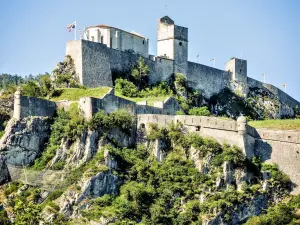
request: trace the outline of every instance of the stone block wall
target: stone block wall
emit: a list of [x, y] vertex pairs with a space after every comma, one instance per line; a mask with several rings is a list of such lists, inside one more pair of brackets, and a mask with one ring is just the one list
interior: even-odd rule
[[219, 93], [224, 88], [229, 86], [230, 80], [231, 78], [229, 72], [228, 72], [211, 67], [199, 64], [192, 62], [188, 62], [188, 74], [187, 72], [188, 85], [193, 88], [200, 91], [201, 94], [208, 98], [215, 94]]
[[92, 118], [94, 114], [102, 110], [106, 113], [110, 113], [119, 109], [124, 109], [129, 112], [133, 115], [140, 114], [170, 114], [175, 115], [178, 110], [180, 110], [180, 107], [175, 98], [168, 98], [166, 101], [162, 102], [161, 107], [151, 106], [147, 105], [147, 102], [138, 103], [116, 96], [112, 94], [107, 94], [102, 98], [84, 97], [79, 99], [79, 107], [83, 113], [84, 117], [88, 119]]
[[20, 91], [15, 92], [14, 107], [14, 118], [18, 120], [26, 117], [33, 116], [40, 116], [49, 117], [53, 116], [56, 110], [56, 103], [54, 102], [43, 99], [33, 97], [23, 96], [21, 95]]
[[[108, 86], [112, 86], [112, 73], [130, 73], [131, 69], [135, 66], [138, 59], [141, 55], [131, 53], [109, 48], [105, 45], [100, 43], [83, 40], [79, 40], [75, 41], [69, 41], [67, 44], [67, 49], [66, 54], [71, 56], [74, 60], [76, 70], [80, 79], [81, 84], [91, 87]], [[169, 79], [173, 73], [173, 60], [166, 59], [157, 57], [153, 59], [143, 57], [144, 61], [150, 67], [149, 82], [154, 83]]]
[[255, 155], [258, 155], [263, 161], [271, 163], [276, 163], [282, 171], [288, 175], [293, 183], [296, 185], [292, 192], [295, 194], [300, 194], [300, 131], [281, 131], [277, 130], [257, 129], [257, 135], [255, 143]]

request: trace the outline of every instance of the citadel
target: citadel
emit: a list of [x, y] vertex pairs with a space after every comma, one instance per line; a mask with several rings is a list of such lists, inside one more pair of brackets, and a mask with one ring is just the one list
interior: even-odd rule
[[264, 83], [251, 78], [247, 76], [247, 61], [242, 59], [232, 58], [226, 63], [225, 70], [218, 69], [193, 62], [188, 61], [188, 28], [176, 25], [170, 17], [164, 16], [158, 20], [157, 47], [157, 56], [150, 55], [148, 50], [149, 46], [149, 41], [146, 37], [134, 32], [131, 33], [114, 27], [104, 25], [92, 26], [86, 28], [84, 40], [68, 41], [66, 48], [66, 55], [70, 55], [74, 61], [76, 70], [81, 84], [88, 87], [113, 86], [113, 74], [123, 74], [130, 71], [135, 65], [138, 58], [142, 56], [145, 62], [150, 67], [150, 73], [148, 77], [150, 84], [154, 84], [163, 81], [167, 81], [171, 78], [172, 74], [181, 73], [187, 77], [188, 85], [199, 91], [204, 96], [208, 98], [227, 87], [234, 91], [246, 96], [250, 88], [259, 88], [266, 89], [278, 97], [279, 101], [293, 108], [300, 103], [273, 85]]
[[[188, 29], [174, 24], [173, 20], [166, 16], [158, 20], [157, 56], [149, 55], [148, 50], [149, 40], [138, 33], [130, 33], [111, 26], [102, 25], [86, 27], [85, 40], [67, 41], [66, 52], [73, 60], [80, 83], [88, 87], [98, 87], [105, 86], [111, 87], [110, 91], [102, 97], [82, 97], [77, 101], [60, 101], [56, 102], [44, 99], [22, 96], [21, 91], [16, 92], [14, 98], [14, 113], [13, 118], [6, 127], [6, 131], [0, 142], [1, 155], [5, 157], [8, 165], [20, 166], [33, 163], [36, 158], [45, 138], [40, 135], [43, 131], [35, 132], [34, 126], [26, 127], [26, 119], [31, 118], [33, 122], [36, 117], [52, 117], [58, 108], [67, 109], [71, 104], [76, 103], [84, 118], [91, 119], [93, 115], [101, 110], [108, 114], [119, 109], [125, 109], [137, 118], [135, 127], [138, 132], [147, 130], [150, 123], [157, 123], [160, 127], [173, 123], [180, 123], [189, 131], [198, 133], [204, 136], [212, 137], [221, 143], [226, 142], [238, 146], [250, 160], [253, 156], [258, 156], [264, 161], [275, 163], [291, 178], [292, 182], [296, 184], [295, 193], [300, 193], [300, 169], [299, 165], [300, 135], [299, 131], [284, 131], [256, 129], [248, 125], [245, 117], [241, 116], [235, 121], [215, 117], [176, 115], [181, 107], [174, 97], [170, 97], [163, 101], [155, 103], [151, 106], [144, 102], [134, 102], [115, 95], [113, 88], [113, 74], [123, 74], [132, 70], [141, 55], [150, 69], [149, 82], [153, 84], [162, 81], [169, 81], [174, 74], [181, 73], [187, 77], [188, 85], [197, 90], [208, 99], [213, 95], [221, 92], [224, 88], [228, 88], [245, 96], [253, 89], [261, 89], [272, 93], [280, 102], [279, 110], [283, 114], [289, 109], [300, 107], [300, 103], [279, 89], [272, 85], [258, 81], [247, 76], [247, 60], [233, 58], [226, 64], [225, 71], [188, 61]], [[95, 150], [90, 146], [97, 146], [97, 141], [94, 137], [95, 133], [89, 133], [81, 138], [84, 154]], [[158, 139], [155, 143], [154, 154], [160, 162], [164, 157], [161, 148], [161, 144]], [[42, 125], [37, 128], [42, 130], [46, 126]], [[138, 133], [133, 139], [140, 139]], [[91, 157], [91, 153], [86, 157]]]

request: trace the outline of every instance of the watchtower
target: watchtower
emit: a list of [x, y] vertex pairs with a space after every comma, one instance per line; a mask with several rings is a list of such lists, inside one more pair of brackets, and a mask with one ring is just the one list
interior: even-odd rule
[[247, 61], [242, 59], [234, 58], [233, 58], [228, 62], [226, 64], [226, 72], [227, 70], [230, 74], [232, 83], [235, 85], [235, 88], [240, 94], [245, 95], [248, 93], [247, 74]]
[[228, 62], [226, 64], [226, 71], [230, 72], [231, 74], [231, 79], [234, 81], [238, 82], [247, 83], [247, 61], [242, 59], [234, 58], [233, 58]]
[[188, 28], [183, 27], [175, 25], [173, 20], [169, 16], [165, 16], [160, 18], [158, 22], [158, 31], [157, 52], [157, 56], [161, 57], [165, 57], [174, 60], [174, 73], [180, 72], [187, 76], [188, 58]]

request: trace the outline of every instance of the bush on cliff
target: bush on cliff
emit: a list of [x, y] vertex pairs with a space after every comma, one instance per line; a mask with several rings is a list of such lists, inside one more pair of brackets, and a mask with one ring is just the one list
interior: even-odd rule
[[211, 115], [210, 111], [208, 110], [207, 106], [202, 106], [204, 107], [193, 107], [193, 108], [189, 110], [188, 114], [190, 115], [203, 116], [207, 116]]
[[117, 128], [121, 129], [124, 133], [130, 134], [133, 125], [134, 119], [132, 115], [125, 110], [118, 110], [116, 111], [106, 115], [104, 111], [101, 111], [95, 114], [92, 119], [89, 123], [89, 127], [94, 130], [96, 130], [100, 128], [105, 132], [111, 130], [109, 129]]
[[137, 97], [138, 95], [138, 90], [136, 86], [131, 82], [126, 80], [127, 79], [118, 78], [115, 82], [115, 90], [119, 92], [120, 94], [125, 96], [128, 97]]
[[283, 203], [279, 203], [279, 204], [269, 208], [268, 209], [266, 213], [259, 216], [255, 216], [251, 218], [247, 221], [245, 225], [275, 225], [282, 224], [282, 225], [286, 224], [295, 225], [300, 223], [300, 216], [299, 212], [300, 208], [300, 195], [297, 195], [292, 197], [289, 201]]
[[139, 89], [141, 89], [147, 82], [146, 78], [148, 75], [150, 71], [150, 70], [147, 64], [145, 64], [144, 59], [141, 57], [140, 56], [136, 63], [136, 66], [132, 69], [131, 74], [133, 78], [134, 78]]

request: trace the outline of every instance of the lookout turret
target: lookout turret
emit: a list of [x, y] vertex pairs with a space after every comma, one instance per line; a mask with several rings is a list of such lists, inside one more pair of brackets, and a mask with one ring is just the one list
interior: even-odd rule
[[179, 72], [187, 75], [188, 55], [188, 28], [175, 25], [174, 21], [168, 16], [163, 16], [165, 17], [160, 18], [158, 22], [158, 31], [157, 52], [157, 56], [164, 57], [174, 60], [174, 73]]

